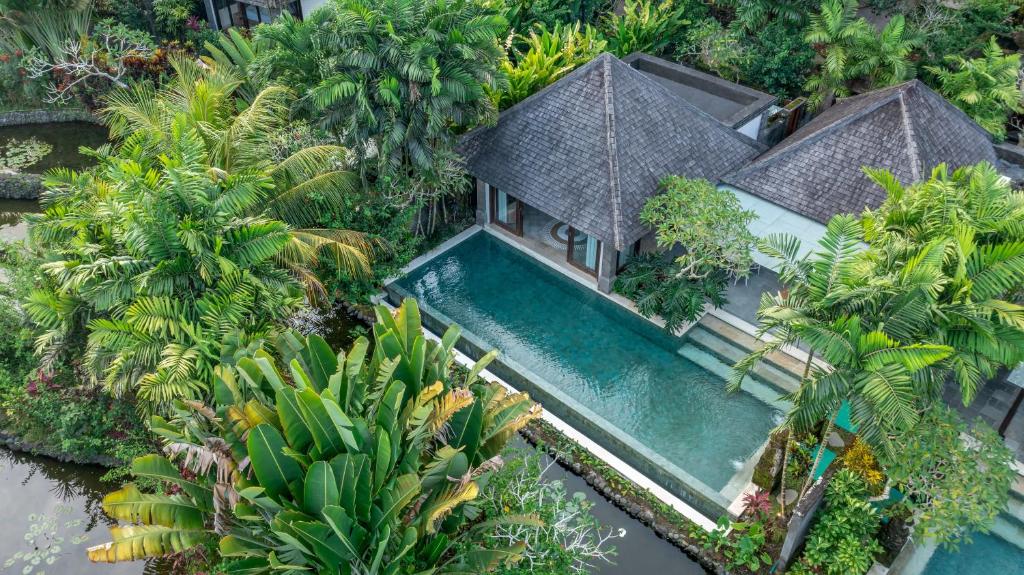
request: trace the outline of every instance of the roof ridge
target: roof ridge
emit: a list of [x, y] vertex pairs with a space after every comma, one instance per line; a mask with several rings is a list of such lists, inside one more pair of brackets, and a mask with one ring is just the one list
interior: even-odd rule
[[[779, 158], [783, 158], [794, 150], [799, 150], [822, 139], [835, 129], [852, 123], [892, 102], [897, 93], [894, 92], [881, 98], [877, 101], [851, 114], [845, 115], [822, 127], [799, 141], [780, 149], [779, 148], [786, 140], [784, 139], [773, 147], [766, 150], [760, 157], [756, 158], [745, 166], [735, 171], [731, 175], [737, 175], [752, 169], [759, 169], [774, 162]], [[788, 138], [795, 136], [799, 131], [792, 133]], [[764, 157], [774, 151], [777, 152], [767, 157]]]
[[616, 132], [614, 105], [614, 95], [613, 82], [611, 78], [611, 60], [607, 58], [603, 60], [603, 83], [606, 136], [609, 166], [609, 185], [610, 201], [612, 212], [612, 220], [613, 242], [616, 249], [622, 247], [621, 231], [622, 227], [621, 200]]
[[915, 182], [920, 180], [924, 166], [918, 148], [912, 118], [907, 107], [904, 90], [898, 90], [899, 97], [900, 109], [904, 127], [904, 132], [907, 143], [907, 150], [909, 157], [912, 176]]

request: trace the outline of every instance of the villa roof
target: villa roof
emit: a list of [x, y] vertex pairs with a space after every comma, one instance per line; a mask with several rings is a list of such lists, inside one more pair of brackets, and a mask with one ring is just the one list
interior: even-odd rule
[[829, 108], [750, 164], [723, 178], [723, 182], [822, 223], [839, 213], [859, 213], [866, 207], [877, 207], [885, 198], [885, 192], [862, 173], [862, 166], [889, 169], [904, 185], [921, 180], [938, 164], [945, 163], [954, 168], [983, 161], [997, 162], [991, 137], [967, 115], [916, 79], [896, 86], [845, 99]]
[[714, 181], [755, 157], [764, 147], [728, 127], [648, 76], [609, 54], [603, 54], [501, 114], [496, 126], [477, 129], [465, 136], [458, 147], [472, 175], [621, 250], [650, 231], [639, 221], [639, 213], [647, 199], [657, 193], [659, 180], [671, 174]]

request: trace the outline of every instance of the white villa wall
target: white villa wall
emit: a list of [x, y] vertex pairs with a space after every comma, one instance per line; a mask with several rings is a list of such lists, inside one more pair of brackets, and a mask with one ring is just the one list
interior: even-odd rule
[[763, 118], [763, 114], [759, 114], [738, 128], [735, 129], [742, 134], [754, 140], [758, 139]]
[[[725, 185], [719, 185], [734, 194], [744, 208], [752, 211], [759, 217], [750, 226], [751, 233], [760, 238], [773, 233], [787, 233], [796, 236], [801, 242], [801, 255], [809, 253], [824, 235], [825, 231], [825, 225], [793, 212], [739, 189]], [[756, 263], [764, 267], [777, 271], [779, 262], [755, 250], [754, 259]]]
[[326, 0], [300, 0], [302, 15], [308, 15], [312, 13], [312, 11], [318, 8], [326, 3]]

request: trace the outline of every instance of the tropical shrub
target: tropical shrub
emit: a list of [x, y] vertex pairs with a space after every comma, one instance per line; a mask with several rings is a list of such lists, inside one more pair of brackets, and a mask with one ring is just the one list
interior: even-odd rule
[[742, 31], [756, 32], [773, 23], [792, 28], [800, 28], [806, 23], [808, 15], [816, 7], [813, 0], [727, 0], [720, 5], [734, 9], [735, 17], [730, 25]]
[[998, 140], [1005, 140], [1007, 119], [1010, 114], [1024, 111], [1022, 104], [1024, 97], [1019, 84], [1020, 66], [1020, 53], [1004, 54], [993, 36], [980, 58], [968, 59], [958, 55], [947, 56], [945, 67], [932, 66], [926, 69], [933, 74], [941, 94], [967, 114]]
[[608, 42], [608, 51], [621, 58], [635, 52], [659, 56], [667, 53], [679, 40], [684, 30], [699, 14], [687, 9], [691, 6], [684, 2], [676, 3], [672, 0], [625, 0], [623, 14], [611, 13], [602, 21], [602, 30]]
[[927, 65], [935, 66], [944, 65], [946, 56], [957, 56], [972, 58], [982, 55], [991, 37], [1008, 38], [1013, 35], [1016, 20], [1015, 15], [1020, 9], [1019, 3], [1014, 0], [967, 0], [951, 6], [940, 0], [926, 0], [919, 3], [909, 17], [922, 32], [925, 38], [921, 53], [922, 60]]
[[726, 28], [715, 18], [707, 18], [692, 25], [686, 32], [686, 43], [676, 51], [677, 58], [692, 61], [699, 67], [732, 81], [739, 81], [742, 67], [753, 56], [745, 50], [741, 43], [744, 34], [736, 28]]
[[699, 531], [697, 536], [704, 548], [720, 553], [724, 557], [726, 567], [731, 570], [743, 568], [751, 572], [756, 572], [771, 565], [773, 559], [766, 549], [768, 538], [767, 518], [762, 518], [733, 522], [723, 516], [718, 521], [715, 529], [711, 531]]
[[718, 308], [725, 303], [724, 293], [731, 278], [747, 276], [753, 264], [751, 252], [755, 239], [746, 228], [756, 216], [751, 211], [743, 209], [733, 194], [702, 179], [693, 180], [671, 175], [660, 182], [662, 193], [649, 199], [640, 214], [640, 220], [654, 229], [658, 247], [667, 251], [681, 246], [681, 254], [672, 259], [659, 254], [648, 254], [632, 259], [616, 279], [615, 290], [636, 302], [638, 310], [647, 317], [660, 315], [671, 332], [700, 316], [707, 302]]
[[896, 457], [886, 458], [886, 469], [893, 481], [906, 496], [900, 503], [909, 511], [914, 534], [956, 550], [960, 543], [971, 543], [971, 531], [986, 532], [1006, 505], [1011, 484], [1016, 475], [1012, 467], [1014, 456], [996, 432], [980, 421], [969, 429], [956, 412], [943, 406], [935, 406], [924, 415], [918, 425], [909, 433], [896, 439]]
[[508, 8], [505, 14], [512, 32], [521, 34], [537, 25], [542, 25], [549, 29], [559, 25], [571, 25], [577, 23], [584, 25], [596, 25], [601, 14], [612, 9], [611, 3], [607, 0], [515, 0], [507, 2]]
[[869, 445], [858, 436], [849, 447], [841, 455], [841, 466], [859, 475], [864, 481], [872, 495], [878, 495], [887, 479]]
[[589, 61], [604, 51], [607, 43], [592, 26], [588, 25], [582, 29], [578, 22], [571, 25], [555, 24], [551, 30], [540, 23], [523, 38], [526, 46], [526, 51], [515, 50], [514, 59], [502, 62], [501, 69], [508, 78], [508, 88], [493, 94], [499, 109], [508, 108], [557, 80], [577, 67]]
[[[249, 573], [281, 568], [326, 573], [485, 572], [516, 561], [524, 549], [522, 541], [504, 545], [483, 537], [502, 524], [541, 525], [537, 516], [484, 515], [478, 506], [480, 486], [501, 464], [499, 454], [516, 431], [540, 413], [524, 394], [509, 395], [502, 386], [476, 379], [492, 354], [476, 365], [463, 386], [448, 382], [459, 328], [451, 327], [438, 343], [423, 335], [415, 302], [407, 300], [393, 317], [385, 307], [378, 307], [373, 350], [368, 356], [369, 342], [360, 337], [348, 352], [334, 353], [320, 337], [284, 333], [274, 348], [256, 345], [216, 368], [213, 375], [214, 403], [179, 402], [173, 419], [153, 418], [153, 429], [165, 438], [165, 456], [155, 454], [137, 459], [132, 468], [139, 477], [155, 477], [175, 487], [176, 495], [143, 494], [131, 483], [104, 498], [104, 511], [127, 525], [111, 528], [114, 542], [89, 549], [90, 559], [109, 562], [167, 555], [217, 539], [228, 572]], [[277, 366], [288, 365], [287, 376]]]
[[660, 182], [661, 193], [648, 200], [641, 212], [640, 219], [654, 230], [657, 243], [660, 248], [668, 250], [678, 245], [686, 250], [674, 259], [679, 268], [678, 275], [698, 280], [713, 270], [722, 270], [731, 276], [745, 277], [753, 266], [752, 251], [756, 239], [747, 229], [756, 216], [752, 211], [743, 209], [735, 195], [703, 179], [689, 179], [678, 176], [668, 176]]
[[796, 29], [777, 20], [774, 20], [766, 26], [755, 30], [743, 42], [743, 49], [747, 56], [740, 64], [740, 77], [743, 83], [757, 88], [781, 98], [792, 98], [801, 95], [809, 73], [814, 67], [815, 52], [806, 41], [802, 29]]
[[874, 561], [874, 556], [883, 551], [875, 536], [881, 520], [876, 509], [866, 499], [868, 486], [859, 475], [845, 469], [837, 472], [830, 481], [826, 492], [824, 508], [807, 537], [802, 560], [790, 571], [797, 574], [820, 573], [831, 575], [853, 575], [866, 573]]

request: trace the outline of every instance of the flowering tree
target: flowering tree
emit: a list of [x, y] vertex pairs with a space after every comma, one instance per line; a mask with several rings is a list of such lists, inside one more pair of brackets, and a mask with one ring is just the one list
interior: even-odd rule
[[952, 548], [961, 543], [969, 543], [971, 531], [987, 531], [998, 515], [1006, 506], [1009, 490], [1015, 474], [1011, 466], [1013, 455], [995, 431], [980, 422], [970, 430], [956, 413], [946, 407], [935, 407], [924, 415], [913, 431], [897, 439], [897, 456], [887, 462], [886, 469], [891, 479], [906, 496], [901, 502], [911, 514], [915, 534]]
[[719, 307], [725, 304], [725, 291], [730, 279], [747, 276], [753, 264], [751, 252], [756, 240], [747, 227], [757, 217], [752, 211], [744, 210], [735, 196], [727, 190], [718, 188], [708, 180], [669, 176], [661, 182], [662, 193], [650, 199], [641, 211], [640, 219], [654, 230], [658, 247], [667, 251], [681, 245], [683, 252], [671, 261], [659, 254], [646, 254], [632, 260], [616, 280], [615, 290], [635, 301], [639, 311], [647, 317], [658, 315], [663, 319], [668, 330], [673, 331], [700, 316], [707, 304]]
[[106, 81], [118, 87], [128, 87], [123, 80], [129, 69], [128, 62], [133, 58], [150, 58], [155, 50], [151, 39], [146, 33], [106, 20], [98, 23], [90, 35], [81, 37], [71, 37], [47, 52], [36, 48], [27, 52], [24, 66], [30, 78], [50, 78], [45, 101], [52, 103], [64, 103], [71, 99], [76, 87], [94, 81]]

